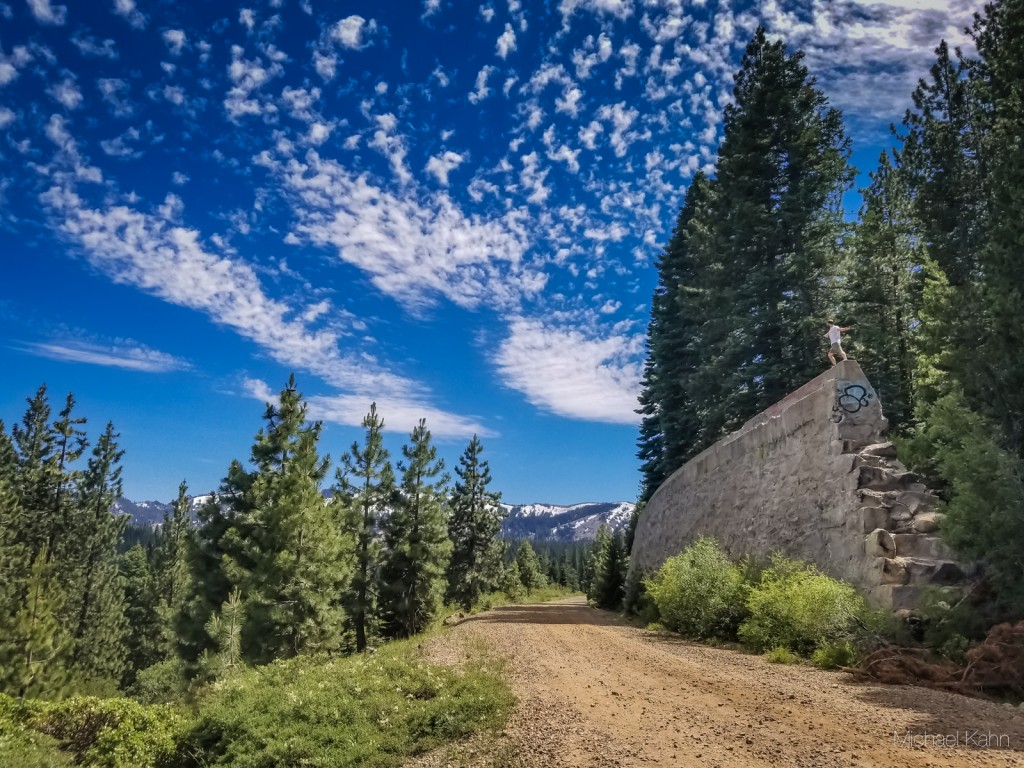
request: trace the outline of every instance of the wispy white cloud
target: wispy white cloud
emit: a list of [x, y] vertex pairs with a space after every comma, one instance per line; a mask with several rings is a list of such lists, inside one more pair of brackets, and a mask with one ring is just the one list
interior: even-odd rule
[[423, 10], [421, 15], [421, 19], [425, 19], [435, 14], [440, 10], [441, 4], [441, 0], [423, 0]]
[[114, 78], [102, 78], [97, 81], [97, 87], [100, 92], [105, 103], [109, 105], [111, 111], [115, 117], [126, 117], [133, 115], [134, 107], [128, 97], [130, 90], [129, 84], [126, 80]]
[[393, 114], [376, 115], [377, 130], [369, 144], [383, 154], [389, 161], [396, 178], [403, 183], [408, 183], [413, 178], [407, 167], [405, 161], [408, 151], [404, 137], [397, 132], [397, 120]]
[[71, 41], [83, 56], [95, 58], [106, 58], [112, 60], [117, 60], [119, 56], [114, 40], [108, 38], [101, 41], [93, 36], [85, 34], [79, 31], [72, 35]]
[[510, 52], [515, 51], [517, 47], [516, 40], [516, 35], [510, 23], [506, 23], [504, 31], [497, 41], [496, 46], [496, 51], [498, 56], [503, 59], [507, 59]]
[[428, 161], [425, 170], [436, 178], [441, 185], [448, 186], [449, 181], [448, 179], [449, 173], [463, 163], [465, 159], [463, 155], [451, 151], [447, 151], [440, 155], [431, 157]]
[[627, 334], [623, 329], [589, 330], [519, 316], [511, 322], [508, 335], [494, 355], [493, 361], [505, 386], [520, 392], [536, 407], [566, 418], [632, 425], [639, 420], [634, 411], [637, 406], [641, 368], [638, 358], [643, 344], [643, 337]]
[[83, 96], [73, 78], [69, 77], [61, 81], [53, 84], [47, 91], [51, 98], [69, 110], [74, 110], [81, 106], [83, 100]]
[[562, 0], [557, 8], [562, 16], [564, 25], [568, 25], [570, 17], [577, 11], [581, 11], [610, 16], [620, 19], [625, 19], [633, 14], [633, 0]]
[[180, 56], [187, 42], [187, 37], [183, 29], [169, 29], [162, 32], [162, 37], [172, 56]]
[[192, 366], [187, 361], [169, 354], [152, 349], [140, 343], [126, 339], [120, 339], [108, 344], [102, 344], [77, 340], [46, 342], [25, 342], [16, 344], [16, 348], [33, 355], [66, 362], [73, 362], [112, 367], [148, 373], [161, 373], [190, 370]]
[[259, 92], [265, 84], [283, 73], [283, 67], [279, 60], [272, 60], [266, 63], [259, 60], [248, 60], [244, 58], [244, 49], [236, 45], [231, 48], [232, 60], [228, 69], [229, 77], [233, 85], [229, 90], [224, 102], [224, 106], [230, 119], [236, 121], [245, 116], [255, 116], [272, 114], [277, 111], [276, 105], [269, 99], [262, 96]]
[[362, 49], [372, 44], [372, 37], [378, 30], [378, 23], [374, 20], [368, 20], [358, 15], [352, 15], [337, 22], [331, 30], [331, 37], [341, 48], [356, 50]]
[[28, 0], [28, 5], [30, 10], [37, 21], [42, 24], [47, 25], [60, 26], [65, 24], [67, 13], [67, 6], [53, 5], [51, 0]]
[[137, 9], [135, 0], [114, 0], [113, 7], [114, 13], [128, 21], [131, 26], [137, 28], [142, 28], [146, 26], [147, 20], [146, 16]]
[[488, 80], [491, 74], [495, 71], [495, 67], [486, 64], [477, 74], [474, 91], [470, 93], [468, 98], [471, 103], [476, 104], [484, 100], [490, 96], [491, 90], [488, 86]]
[[282, 163], [266, 156], [263, 162], [279, 176], [298, 220], [292, 231], [300, 238], [317, 245], [335, 247], [341, 259], [361, 269], [381, 292], [413, 309], [431, 306], [439, 296], [468, 309], [484, 303], [498, 307], [517, 306], [524, 296], [535, 296], [545, 284], [544, 275], [526, 267], [522, 260], [529, 243], [523, 212], [513, 211], [489, 220], [466, 214], [446, 192], [426, 193], [412, 184], [403, 191], [391, 191], [374, 183], [365, 175], [356, 175], [341, 164], [310, 151], [302, 163], [292, 158]]
[[[360, 427], [372, 403], [376, 402], [378, 413], [384, 421], [383, 428], [384, 432], [407, 434], [421, 419], [425, 419], [433, 436], [440, 439], [468, 438], [475, 434], [482, 437], [495, 437], [495, 433], [477, 420], [441, 410], [420, 399], [389, 395], [377, 396], [368, 394], [350, 395], [314, 395], [305, 396], [309, 418], [345, 426]], [[280, 394], [261, 379], [245, 378], [242, 382], [242, 388], [245, 394], [262, 403], [276, 402]]]

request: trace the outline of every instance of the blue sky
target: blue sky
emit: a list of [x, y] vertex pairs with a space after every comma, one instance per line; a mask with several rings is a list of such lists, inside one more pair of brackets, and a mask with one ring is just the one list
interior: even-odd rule
[[325, 421], [324, 450], [336, 457], [361, 435], [358, 425], [374, 399], [385, 420], [393, 456], [419, 417], [425, 417], [451, 467], [474, 432], [482, 436], [497, 488], [512, 503], [634, 499], [637, 493], [636, 400], [656, 260], [694, 171], [713, 167], [732, 75], [757, 24], [807, 51], [807, 64], [847, 120], [860, 170], [870, 170], [941, 37], [959, 43], [975, 4], [960, 0], [818, 1], [528, 0], [344, 2], [262, 0], [238, 4], [131, 0], [5, 0], [0, 8], [0, 417], [9, 425], [23, 414], [25, 398], [45, 381], [56, 406], [73, 390], [94, 436], [112, 419], [122, 435], [127, 496], [168, 500], [184, 478], [196, 494], [215, 489], [231, 458], [246, 459], [263, 407], [293, 371], [315, 417]]

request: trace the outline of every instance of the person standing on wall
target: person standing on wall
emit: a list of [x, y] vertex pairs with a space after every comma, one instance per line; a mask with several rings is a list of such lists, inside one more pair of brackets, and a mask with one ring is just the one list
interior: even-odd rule
[[837, 364], [836, 355], [841, 355], [841, 360], [845, 362], [848, 358], [841, 345], [841, 333], [850, 331], [849, 327], [840, 327], [832, 320], [828, 320], [828, 331], [825, 335], [830, 340], [830, 350], [828, 354], [828, 358], [833, 366]]

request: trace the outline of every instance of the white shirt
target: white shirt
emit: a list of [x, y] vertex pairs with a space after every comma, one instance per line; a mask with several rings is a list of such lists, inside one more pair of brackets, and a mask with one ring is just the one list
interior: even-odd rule
[[840, 342], [840, 338], [841, 334], [839, 326], [833, 325], [829, 328], [828, 335], [831, 344], [835, 344]]

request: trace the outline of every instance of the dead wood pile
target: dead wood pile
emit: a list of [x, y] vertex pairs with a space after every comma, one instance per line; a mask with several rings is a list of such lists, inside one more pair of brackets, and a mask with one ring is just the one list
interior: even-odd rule
[[962, 666], [948, 660], [937, 659], [926, 649], [891, 646], [883, 647], [866, 656], [857, 667], [845, 670], [859, 678], [889, 684], [916, 685], [953, 691], [967, 695], [1024, 696], [1024, 620], [1015, 624], [1000, 624], [990, 629], [986, 639], [966, 652], [966, 664]]

